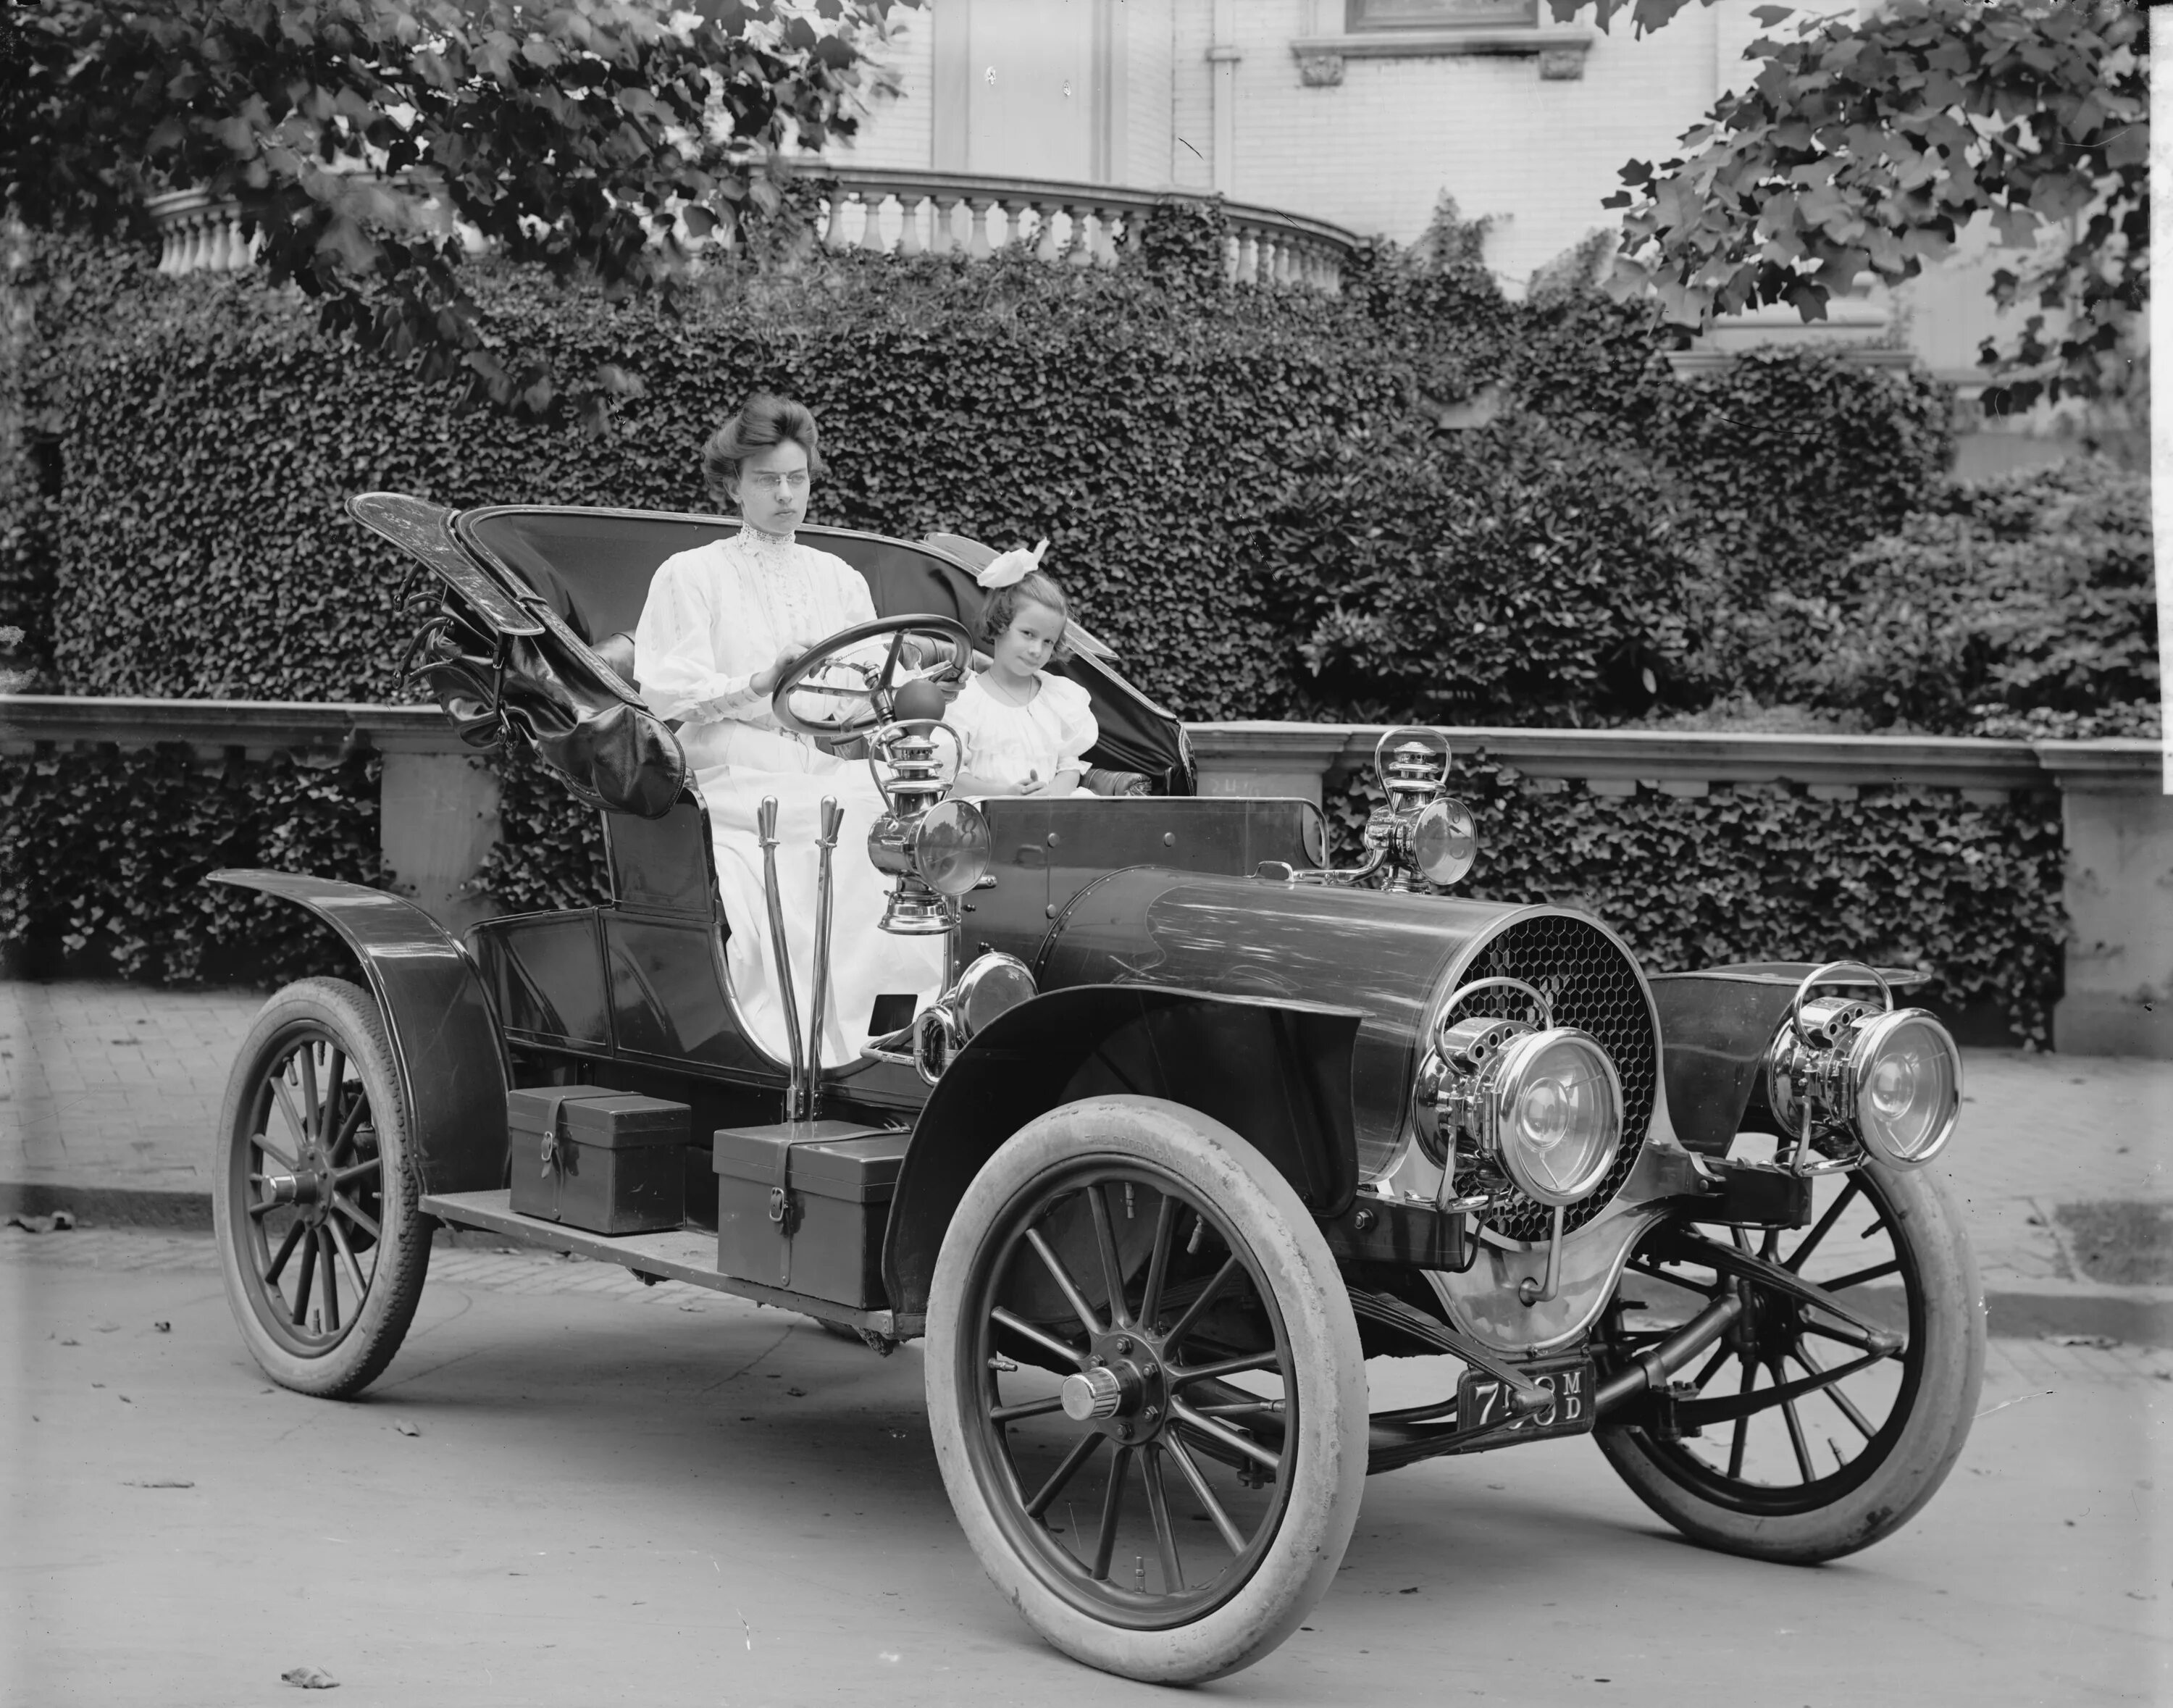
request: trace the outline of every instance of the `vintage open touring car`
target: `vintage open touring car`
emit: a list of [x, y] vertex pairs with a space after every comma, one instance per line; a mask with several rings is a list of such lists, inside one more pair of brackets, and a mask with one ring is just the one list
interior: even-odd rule
[[[928, 1415], [946, 1489], [977, 1557], [1038, 1632], [1074, 1657], [1141, 1680], [1201, 1681], [1259, 1660], [1294, 1629], [1335, 1577], [1369, 1471], [1585, 1432], [1643, 1502], [1696, 1541], [1766, 1560], [1815, 1563], [1879, 1541], [1928, 1501], [1962, 1448], [1982, 1371], [1982, 1301], [1958, 1210], [1930, 1171], [1961, 1105], [1959, 1053], [1932, 1015], [1895, 1002], [1910, 976], [1847, 961], [1647, 973], [1615, 932], [1580, 910], [1452, 895], [1475, 855], [1438, 733], [1395, 731], [1376, 756], [1385, 795], [1357, 866], [1333, 870], [1321, 812], [1308, 800], [1197, 797], [1182, 726], [1129, 685], [1090, 635], [1063, 668], [1092, 695], [1110, 799], [953, 799], [942, 688], [969, 665], [984, 547], [807, 529], [867, 579], [881, 619], [819, 644], [778, 684], [780, 722], [866, 749], [888, 807], [863, 850], [894, 886], [884, 929], [941, 935], [950, 954], [944, 997], [848, 1065], [810, 1068], [790, 993], [791, 1053], [773, 1060], [741, 1023], [705, 813], [672, 733], [642, 703], [628, 634], [661, 560], [735, 529], [721, 517], [540, 507], [451, 510], [392, 493], [350, 508], [409, 554], [425, 593], [418, 671], [470, 741], [526, 742], [603, 816], [612, 899], [596, 907], [486, 920], [461, 941], [396, 896], [294, 873], [217, 874], [310, 908], [346, 940], [359, 980], [305, 979], [271, 999], [236, 1061], [222, 1122], [215, 1212], [229, 1300], [251, 1353], [278, 1382], [323, 1397], [353, 1397], [387, 1367], [417, 1307], [435, 1224], [471, 1228], [806, 1312], [882, 1351], [923, 1338]], [[1367, 1359], [1453, 1358], [1428, 1402], [1369, 1414]], [[826, 993], [822, 917], [808, 1008]]]

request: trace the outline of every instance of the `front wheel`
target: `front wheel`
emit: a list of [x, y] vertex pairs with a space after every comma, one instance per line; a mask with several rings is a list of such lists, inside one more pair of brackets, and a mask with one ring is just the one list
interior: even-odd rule
[[245, 1342], [260, 1366], [281, 1385], [321, 1398], [351, 1398], [381, 1373], [400, 1346], [417, 1307], [429, 1260], [430, 1222], [421, 1215], [398, 1069], [375, 1003], [349, 981], [313, 978], [283, 988], [263, 1008], [240, 1048], [222, 1109], [213, 1193], [215, 1231], [229, 1304]]
[[[1925, 1172], [1891, 1172], [1871, 1164], [1847, 1174], [1820, 1177], [1809, 1226], [1751, 1237], [1740, 1230], [1656, 1228], [1633, 1258], [1609, 1319], [1608, 1343], [1619, 1366], [1658, 1342], [1688, 1312], [1733, 1296], [1744, 1307], [1714, 1350], [1689, 1370], [1678, 1398], [1623, 1426], [1601, 1427], [1597, 1441], [1615, 1469], [1651, 1509], [1693, 1540], [1728, 1552], [1785, 1563], [1814, 1564], [1863, 1549], [1899, 1529], [1933, 1495], [1958, 1457], [1974, 1418], [1985, 1356], [1985, 1319], [1978, 1278], [1957, 1207], [1944, 1186]], [[1761, 1281], [1699, 1238], [1779, 1265], [1825, 1290], [1870, 1330]]]
[[1113, 1096], [1070, 1104], [1037, 1118], [1009, 1140], [977, 1175], [951, 1222], [939, 1254], [927, 1318], [926, 1383], [935, 1447], [948, 1491], [970, 1544], [997, 1587], [1054, 1646], [1091, 1666], [1146, 1682], [1193, 1683], [1222, 1676], [1259, 1660], [1294, 1629], [1334, 1580], [1360, 1507], [1367, 1449], [1367, 1391], [1356, 1323], [1334, 1258], [1295, 1192], [1250, 1144], [1197, 1112], [1153, 1098]]

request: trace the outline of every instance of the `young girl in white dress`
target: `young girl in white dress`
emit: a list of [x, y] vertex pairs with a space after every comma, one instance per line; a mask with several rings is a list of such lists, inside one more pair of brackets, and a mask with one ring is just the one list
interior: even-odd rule
[[1048, 542], [1044, 540], [1031, 552], [1016, 549], [995, 558], [976, 578], [992, 592], [984, 612], [979, 638], [992, 657], [988, 668], [974, 676], [946, 715], [959, 734], [964, 752], [956, 793], [964, 796], [1021, 795], [1045, 797], [1090, 795], [1081, 785], [1086, 754], [1099, 738], [1087, 691], [1044, 668], [1052, 660], [1068, 656], [1063, 646], [1069, 604], [1057, 582], [1038, 567]]

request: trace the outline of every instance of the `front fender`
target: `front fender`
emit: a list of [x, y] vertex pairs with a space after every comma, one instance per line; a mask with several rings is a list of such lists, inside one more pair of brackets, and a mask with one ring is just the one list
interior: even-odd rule
[[[1745, 1127], [1746, 1114], [1755, 1121], [1765, 1109], [1761, 1080], [1767, 1052], [1803, 979], [1815, 969], [1810, 962], [1760, 962], [1718, 967], [1698, 972], [1648, 975], [1661, 1030], [1667, 1107], [1677, 1136], [1686, 1149], [1709, 1156], [1724, 1156], [1739, 1131], [1770, 1129]], [[1912, 969], [1880, 968], [1895, 990], [1922, 984], [1928, 975]]]
[[350, 882], [269, 870], [229, 869], [211, 873], [206, 881], [259, 891], [306, 908], [337, 932], [354, 953], [381, 1013], [402, 1083], [408, 1129], [425, 1193], [494, 1190], [504, 1183], [509, 1071], [499, 1026], [477, 972], [459, 944], [423, 910], [402, 898]]
[[952, 1213], [982, 1165], [1022, 1126], [1048, 1110], [1091, 1095], [1114, 1092], [1157, 1096], [1201, 1111], [1245, 1137], [1282, 1173], [1315, 1215], [1332, 1218], [1350, 1207], [1359, 1182], [1351, 1092], [1353, 1052], [1361, 1014], [1355, 1010], [1135, 984], [1076, 986], [1043, 994], [1000, 1016], [957, 1055], [922, 1111], [898, 1177], [885, 1239], [884, 1276], [894, 1310], [925, 1312], [938, 1251]]

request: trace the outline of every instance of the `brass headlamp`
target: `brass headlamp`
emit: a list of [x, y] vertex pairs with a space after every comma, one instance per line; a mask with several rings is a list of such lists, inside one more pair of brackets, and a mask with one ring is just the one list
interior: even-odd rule
[[[1286, 883], [1353, 884], [1379, 872], [1386, 892], [1409, 892], [1414, 876], [1438, 886], [1453, 885], [1469, 873], [1476, 856], [1475, 821], [1467, 805], [1445, 794], [1451, 756], [1447, 737], [1438, 730], [1409, 725], [1388, 730], [1375, 744], [1374, 771], [1388, 801], [1372, 812], [1362, 832], [1367, 858], [1355, 868], [1304, 870], [1281, 861], [1263, 861], [1256, 875]], [[1317, 861], [1325, 857], [1324, 825], [1308, 821], [1308, 857]]]
[[1413, 726], [1388, 730], [1375, 745], [1375, 771], [1388, 801], [1371, 815], [1362, 836], [1372, 865], [1386, 868], [1383, 889], [1393, 892], [1409, 892], [1414, 875], [1439, 886], [1453, 884], [1469, 873], [1476, 855], [1475, 823], [1467, 805], [1446, 795], [1452, 757], [1447, 738], [1437, 730]]
[[[1789, 1161], [1799, 1174], [1850, 1167], [1867, 1156], [1895, 1168], [1912, 1169], [1928, 1163], [1944, 1147], [1957, 1125], [1963, 1091], [1960, 1050], [1944, 1026], [1925, 1009], [1895, 1009], [1891, 986], [1879, 971], [1860, 962], [1833, 962], [1817, 967], [1802, 981], [1766, 1054], [1766, 1098], [1777, 1121], [1796, 1140]], [[1878, 1004], [1842, 993], [1868, 985], [1877, 988]]]
[[985, 818], [973, 803], [946, 799], [961, 768], [962, 750], [957, 731], [941, 720], [923, 718], [887, 724], [871, 737], [867, 763], [887, 810], [870, 830], [867, 846], [871, 862], [894, 881], [880, 925], [882, 929], [901, 935], [936, 935], [948, 931], [953, 924], [951, 900], [972, 890], [989, 871], [993, 846]]
[[[1582, 1029], [1554, 1025], [1551, 1003], [1543, 993], [1520, 980], [1492, 977], [1463, 986], [1452, 998], [1416, 1079], [1413, 1113], [1421, 1147], [1444, 1169], [1443, 1204], [1448, 1205], [1459, 1168], [1480, 1180], [1511, 1184], [1538, 1202], [1559, 1208], [1586, 1199], [1603, 1183], [1615, 1157], [1624, 1125], [1624, 1099], [1617, 1071], [1602, 1045]], [[1530, 998], [1539, 1017], [1537, 1026], [1524, 1019], [1482, 1016], [1452, 1018], [1464, 1000], [1488, 988], [1510, 988]]]

